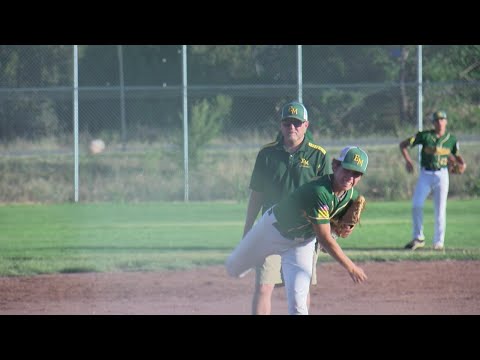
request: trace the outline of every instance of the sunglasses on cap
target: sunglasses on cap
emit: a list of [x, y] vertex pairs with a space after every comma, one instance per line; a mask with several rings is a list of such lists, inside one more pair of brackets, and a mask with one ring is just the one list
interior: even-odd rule
[[282, 126], [289, 127], [292, 125], [294, 125], [295, 128], [297, 128], [303, 125], [304, 122], [301, 121], [296, 119], [285, 119], [287, 120], [282, 120]]

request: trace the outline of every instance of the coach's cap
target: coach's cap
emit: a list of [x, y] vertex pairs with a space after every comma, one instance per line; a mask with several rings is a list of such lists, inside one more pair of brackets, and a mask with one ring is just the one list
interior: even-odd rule
[[308, 114], [306, 109], [304, 105], [298, 102], [293, 102], [286, 104], [282, 109], [281, 119], [283, 120], [288, 118], [292, 118], [300, 120], [303, 122], [308, 121]]
[[432, 117], [432, 121], [434, 121], [440, 119], [447, 119], [447, 115], [445, 111], [437, 111], [433, 113]]
[[348, 146], [343, 148], [338, 159], [336, 159], [340, 161], [343, 168], [359, 172], [363, 174], [366, 173], [368, 162], [368, 156], [365, 151], [364, 151], [358, 147], [354, 146]]

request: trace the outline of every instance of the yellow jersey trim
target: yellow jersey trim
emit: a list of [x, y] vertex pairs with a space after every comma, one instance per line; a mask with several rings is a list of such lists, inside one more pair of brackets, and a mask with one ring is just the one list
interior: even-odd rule
[[324, 155], [326, 154], [326, 150], [322, 147], [318, 145], [314, 144], [310, 142], [308, 142], [308, 146], [317, 150], [321, 151]]

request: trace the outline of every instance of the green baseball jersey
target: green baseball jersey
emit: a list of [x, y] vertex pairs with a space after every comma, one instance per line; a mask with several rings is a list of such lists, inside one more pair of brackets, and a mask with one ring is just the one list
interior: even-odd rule
[[250, 189], [255, 191], [264, 193], [264, 202], [262, 208], [262, 213], [278, 202], [297, 188], [315, 177], [332, 173], [330, 156], [323, 147], [313, 143], [311, 138], [307, 133], [300, 147], [295, 153], [291, 154], [284, 149], [282, 137], [278, 137], [277, 140], [264, 146], [258, 153], [250, 181]]
[[455, 155], [460, 151], [456, 137], [449, 133], [445, 134], [439, 138], [436, 135], [434, 130], [419, 131], [416, 135], [409, 138], [411, 148], [417, 145], [422, 145], [421, 156], [421, 166], [427, 169], [438, 169], [447, 167], [448, 157], [451, 154]]
[[348, 201], [355, 200], [359, 195], [358, 191], [353, 187], [345, 193], [343, 197], [339, 199], [333, 192], [332, 185], [333, 179], [333, 175], [325, 175], [310, 182], [303, 185], [283, 200], [273, 208], [277, 221], [276, 227], [282, 234], [288, 238], [307, 238], [315, 235], [311, 224], [325, 224], [329, 223], [331, 218], [337, 218], [342, 216], [346, 212]]

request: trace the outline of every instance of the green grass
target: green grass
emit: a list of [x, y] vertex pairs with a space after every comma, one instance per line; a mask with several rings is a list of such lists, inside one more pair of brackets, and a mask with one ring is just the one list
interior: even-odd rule
[[[12, 276], [55, 273], [122, 271], [148, 271], [172, 269], [185, 269], [200, 266], [223, 264], [226, 257], [240, 240], [246, 208], [246, 203], [222, 202], [95, 204], [0, 205], [0, 276]], [[427, 200], [425, 211], [425, 231], [427, 246], [423, 249], [414, 252], [402, 250], [404, 246], [411, 238], [410, 202], [368, 202], [361, 224], [349, 238], [339, 240], [343, 249], [355, 261], [446, 260], [480, 260], [480, 231], [477, 225], [480, 206], [480, 200], [452, 200], [448, 202], [447, 215], [446, 250], [440, 253], [430, 250], [433, 231], [433, 208], [431, 200]], [[320, 261], [333, 261], [327, 254], [320, 254]]]
[[432, 244], [434, 220], [432, 199], [428, 199], [425, 204], [424, 215], [424, 231], [426, 238], [426, 247], [415, 252], [406, 251], [402, 248], [411, 238], [411, 201], [391, 202], [372, 202], [368, 203], [360, 224], [349, 238], [339, 240], [344, 251], [358, 261], [434, 260], [480, 260], [480, 230], [477, 230], [475, 225], [478, 221], [478, 217], [480, 206], [480, 200], [476, 199], [460, 200], [449, 199], [447, 206], [446, 248], [444, 252], [432, 251]]

